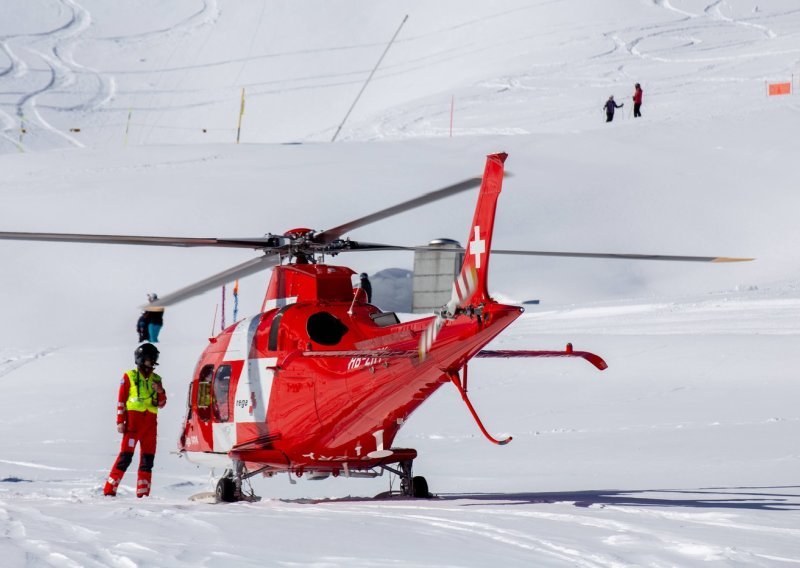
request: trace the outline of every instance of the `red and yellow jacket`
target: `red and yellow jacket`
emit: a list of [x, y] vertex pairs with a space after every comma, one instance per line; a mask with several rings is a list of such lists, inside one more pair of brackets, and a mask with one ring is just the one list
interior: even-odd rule
[[117, 424], [125, 422], [127, 411], [158, 413], [158, 409], [165, 406], [167, 398], [161, 382], [161, 377], [153, 372], [149, 377], [145, 377], [136, 368], [125, 372], [120, 384], [118, 399]]

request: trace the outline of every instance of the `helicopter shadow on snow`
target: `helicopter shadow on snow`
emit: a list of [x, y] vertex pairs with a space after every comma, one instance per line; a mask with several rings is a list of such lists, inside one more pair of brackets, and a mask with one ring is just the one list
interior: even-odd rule
[[739, 509], [777, 511], [789, 511], [800, 510], [800, 486], [766, 486], [762, 487], [713, 487], [693, 489], [604, 490], [586, 490], [562, 492], [463, 494], [441, 494], [437, 496], [439, 500], [450, 501], [471, 501], [461, 506], [480, 506], [490, 502], [494, 505], [516, 505], [572, 503], [577, 507], [603, 507], [607, 506], [628, 507], [661, 507]]
[[765, 486], [761, 487], [715, 487], [691, 489], [605, 490], [587, 490], [556, 492], [482, 493], [445, 493], [433, 495], [428, 501], [399, 495], [383, 493], [374, 497], [350, 497], [319, 499], [306, 498], [294, 499], [279, 499], [284, 502], [316, 505], [332, 503], [344, 503], [397, 502], [407, 504], [411, 502], [447, 502], [464, 507], [489, 505], [496, 506], [542, 505], [562, 503], [571, 503], [578, 507], [661, 507], [739, 509], [775, 511], [789, 511], [800, 510], [800, 486]]

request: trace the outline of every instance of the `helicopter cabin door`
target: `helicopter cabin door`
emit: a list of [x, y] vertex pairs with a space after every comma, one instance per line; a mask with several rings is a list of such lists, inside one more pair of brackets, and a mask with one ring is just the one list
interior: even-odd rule
[[236, 426], [232, 419], [232, 407], [230, 398], [231, 365], [223, 364], [216, 368], [212, 384], [212, 403], [211, 407], [212, 415], [213, 452], [228, 452], [236, 442]]

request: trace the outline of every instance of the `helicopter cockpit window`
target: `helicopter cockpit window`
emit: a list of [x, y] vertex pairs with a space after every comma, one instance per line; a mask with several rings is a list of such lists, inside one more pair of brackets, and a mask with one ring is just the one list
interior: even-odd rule
[[214, 398], [214, 413], [215, 419], [221, 422], [228, 422], [230, 417], [229, 391], [230, 387], [231, 367], [228, 365], [223, 365], [218, 368], [213, 382]]
[[370, 314], [370, 317], [376, 325], [380, 327], [384, 327], [399, 324], [400, 321], [395, 312], [379, 312], [377, 313]]
[[349, 329], [337, 318], [328, 312], [319, 312], [309, 317], [306, 328], [309, 336], [313, 341], [322, 345], [328, 345], [330, 346], [338, 344]]
[[205, 421], [209, 420], [210, 416], [211, 394], [211, 381], [214, 369], [213, 365], [206, 365], [201, 370], [199, 375], [198, 386], [196, 393], [196, 401], [198, 418]]

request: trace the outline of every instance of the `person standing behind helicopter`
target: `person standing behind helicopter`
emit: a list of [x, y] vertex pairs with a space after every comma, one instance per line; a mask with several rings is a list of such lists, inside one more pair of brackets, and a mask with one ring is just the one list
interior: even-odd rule
[[136, 489], [136, 494], [138, 498], [150, 495], [152, 472], [156, 448], [157, 422], [157, 411], [166, 405], [167, 399], [160, 375], [153, 373], [160, 353], [152, 343], [146, 343], [135, 349], [135, 360], [136, 368], [128, 371], [124, 374], [119, 387], [117, 410], [117, 431], [123, 435], [120, 452], [106, 481], [103, 492], [104, 496], [116, 496], [118, 486], [131, 463], [136, 445], [140, 444], [140, 459]]
[[366, 295], [366, 302], [371, 304], [372, 292], [372, 286], [367, 273], [360, 273], [360, 288], [363, 289]]
[[137, 321], [136, 328], [138, 335], [138, 340], [140, 343], [144, 342], [149, 341], [148, 323], [149, 317], [149, 313], [144, 310]]
[[615, 108], [620, 108], [624, 106], [624, 104], [618, 104], [614, 101], [614, 97], [612, 94], [608, 99], [603, 108], [605, 109], [606, 115], [606, 122], [612, 122], [614, 117], [615, 112]]
[[[163, 326], [163, 321], [164, 307], [158, 306], [146, 306], [143, 316], [147, 327], [147, 337], [146, 339], [153, 343], [158, 343], [158, 338], [160, 331]], [[155, 302], [159, 298], [155, 292], [147, 295], [149, 303]], [[140, 341], [142, 340], [140, 333]]]

